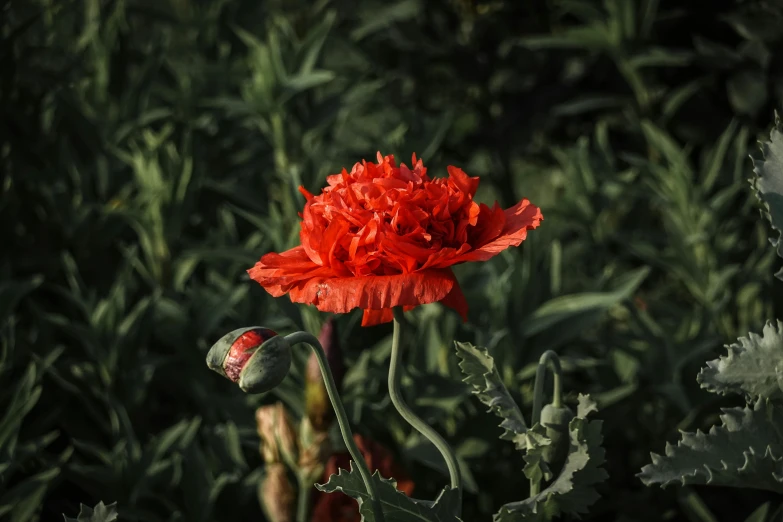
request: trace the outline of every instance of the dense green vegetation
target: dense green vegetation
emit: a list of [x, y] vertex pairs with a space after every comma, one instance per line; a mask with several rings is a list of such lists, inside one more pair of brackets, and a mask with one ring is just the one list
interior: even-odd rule
[[[443, 176], [451, 163], [482, 179], [477, 199], [509, 206], [525, 196], [541, 208], [546, 220], [522, 245], [489, 261], [456, 267], [471, 307], [468, 324], [437, 303], [411, 312], [416, 348], [406, 355], [405, 394], [417, 411], [447, 437], [469, 470], [463, 520], [488, 520], [501, 504], [527, 495], [522, 459], [463, 381], [452, 340], [488, 347], [516, 401], [530, 409], [535, 364], [544, 350], [557, 350], [563, 360], [568, 401], [589, 392], [601, 408], [608, 477], [587, 520], [645, 521], [743, 521], [764, 501], [778, 508], [779, 496], [753, 490], [701, 487], [645, 487], [635, 475], [683, 429], [693, 431], [715, 425], [720, 409], [743, 401], [702, 391], [695, 375], [728, 344], [783, 313], [774, 273], [781, 263], [767, 239], [774, 236], [749, 185], [757, 139], [768, 137], [774, 111], [783, 102], [783, 9], [771, 0], [668, 1], [664, 0], [391, 0], [272, 0], [0, 0], [0, 497], [0, 518], [17, 522], [77, 515], [80, 503], [116, 502], [122, 521], [263, 521], [256, 491], [263, 472], [254, 408], [282, 399], [296, 416], [303, 415], [305, 351], [296, 351], [294, 369], [282, 386], [266, 396], [247, 395], [206, 368], [207, 349], [230, 329], [259, 324], [283, 333], [301, 329], [317, 333], [326, 316], [267, 294], [244, 272], [265, 252], [285, 250], [298, 242], [299, 184], [317, 192], [326, 176], [380, 151], [407, 163], [412, 152], [425, 159], [430, 175]], [[342, 394], [356, 431], [388, 446], [416, 484], [416, 496], [431, 499], [447, 480], [436, 453], [395, 414], [385, 389], [392, 326], [361, 328], [359, 311], [336, 319], [347, 367]]]

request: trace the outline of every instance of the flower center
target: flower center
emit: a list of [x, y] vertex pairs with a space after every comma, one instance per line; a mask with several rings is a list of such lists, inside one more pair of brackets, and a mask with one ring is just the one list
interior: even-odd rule
[[421, 161], [414, 160], [412, 170], [403, 164], [397, 167], [392, 156], [385, 156], [377, 164], [362, 162], [355, 165], [350, 173], [345, 171], [327, 178], [329, 186], [317, 197], [303, 191], [308, 199], [302, 217], [302, 243], [310, 258], [320, 266], [329, 266], [339, 275], [387, 275], [412, 272], [423, 268], [445, 250], [451, 253], [470, 250], [480, 209], [472, 199], [478, 180], [469, 178], [461, 170], [457, 176], [452, 170], [449, 178], [430, 179]]

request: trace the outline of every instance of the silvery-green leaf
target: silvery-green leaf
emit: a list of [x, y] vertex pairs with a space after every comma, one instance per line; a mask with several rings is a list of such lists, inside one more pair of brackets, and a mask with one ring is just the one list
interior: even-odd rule
[[757, 488], [783, 493], [783, 409], [762, 397], [752, 407], [724, 409], [721, 426], [713, 426], [709, 432], [683, 433], [682, 438], [676, 445], [667, 444], [664, 455], [652, 454], [652, 463], [644, 467], [638, 476], [646, 485], [659, 484], [663, 487], [675, 483], [684, 485], [699, 484]]
[[483, 403], [489, 407], [490, 411], [503, 419], [499, 426], [505, 430], [500, 439], [515, 441], [518, 449], [525, 449], [523, 435], [528, 430], [522, 413], [503, 383], [493, 359], [485, 348], [477, 347], [469, 343], [455, 342], [457, 353], [461, 360], [459, 366], [465, 375], [464, 382], [470, 385], [472, 391], [479, 399]]
[[[772, 226], [778, 233], [778, 237], [771, 240], [779, 256], [783, 257], [783, 243], [779, 235], [783, 229], [783, 130], [780, 119], [776, 116], [776, 124], [770, 135], [770, 141], [761, 143], [761, 149], [763, 156], [762, 160], [753, 159], [755, 178], [750, 180], [759, 198], [766, 208], [766, 215]], [[779, 279], [783, 279], [783, 269], [775, 274]]]
[[566, 513], [577, 516], [587, 512], [588, 507], [597, 500], [598, 495], [593, 486], [606, 479], [608, 474], [600, 467], [604, 462], [605, 451], [601, 446], [603, 438], [601, 434], [601, 421], [589, 421], [582, 415], [593, 410], [589, 405], [589, 397], [583, 395], [577, 415], [569, 424], [570, 447], [568, 456], [559, 475], [542, 491], [536, 495], [525, 500], [504, 504], [494, 518], [494, 522], [547, 521]]
[[524, 458], [526, 464], [522, 471], [529, 480], [544, 481], [549, 481], [552, 477], [552, 473], [550, 468], [544, 457], [544, 450], [551, 444], [551, 440], [546, 436], [546, 429], [539, 423], [537, 423], [525, 432], [525, 442], [526, 452]]
[[581, 417], [584, 418], [592, 412], [597, 412], [598, 408], [597, 404], [589, 395], [585, 394], [579, 394], [578, 396], [577, 417]]
[[708, 391], [725, 395], [731, 393], [741, 394], [753, 398], [760, 397], [779, 398], [783, 395], [778, 378], [783, 368], [783, 321], [768, 321], [764, 327], [761, 335], [750, 333], [747, 337], [739, 338], [737, 342], [727, 346], [728, 354], [707, 363], [707, 367], [703, 368], [697, 377], [697, 381]]
[[83, 504], [81, 504], [80, 512], [76, 518], [64, 517], [66, 522], [112, 522], [117, 520], [118, 515], [116, 507], [116, 502], [108, 505], [105, 505], [102, 500], [93, 509]]
[[[381, 477], [377, 471], [371, 476], [381, 502], [386, 522], [459, 522], [457, 515], [459, 508], [459, 496], [456, 491], [445, 487], [435, 501], [426, 501], [413, 499], [396, 489], [396, 480]], [[332, 474], [326, 484], [316, 484], [316, 488], [324, 492], [330, 493], [341, 492], [357, 500], [363, 520], [367, 522], [375, 522], [371, 502], [360, 473], [350, 462], [351, 471], [340, 469], [337, 474]]]

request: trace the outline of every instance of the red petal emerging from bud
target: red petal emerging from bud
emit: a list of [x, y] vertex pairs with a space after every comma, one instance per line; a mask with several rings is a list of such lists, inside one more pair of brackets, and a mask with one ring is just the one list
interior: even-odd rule
[[263, 328], [256, 328], [247, 331], [237, 338], [232, 345], [227, 355], [223, 365], [226, 376], [233, 382], [238, 382], [242, 370], [257, 349], [267, 340], [272, 337], [278, 335], [274, 331]]

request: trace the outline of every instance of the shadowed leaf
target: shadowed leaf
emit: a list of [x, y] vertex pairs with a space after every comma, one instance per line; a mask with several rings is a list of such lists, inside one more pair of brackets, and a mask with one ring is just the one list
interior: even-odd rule
[[783, 493], [783, 410], [766, 399], [759, 399], [752, 407], [724, 409], [721, 426], [713, 426], [709, 432], [683, 433], [682, 438], [676, 445], [667, 444], [664, 455], [652, 454], [652, 464], [646, 465], [638, 476], [645, 485], [658, 484], [665, 487], [671, 484], [691, 485], [696, 484], [757, 488]]

